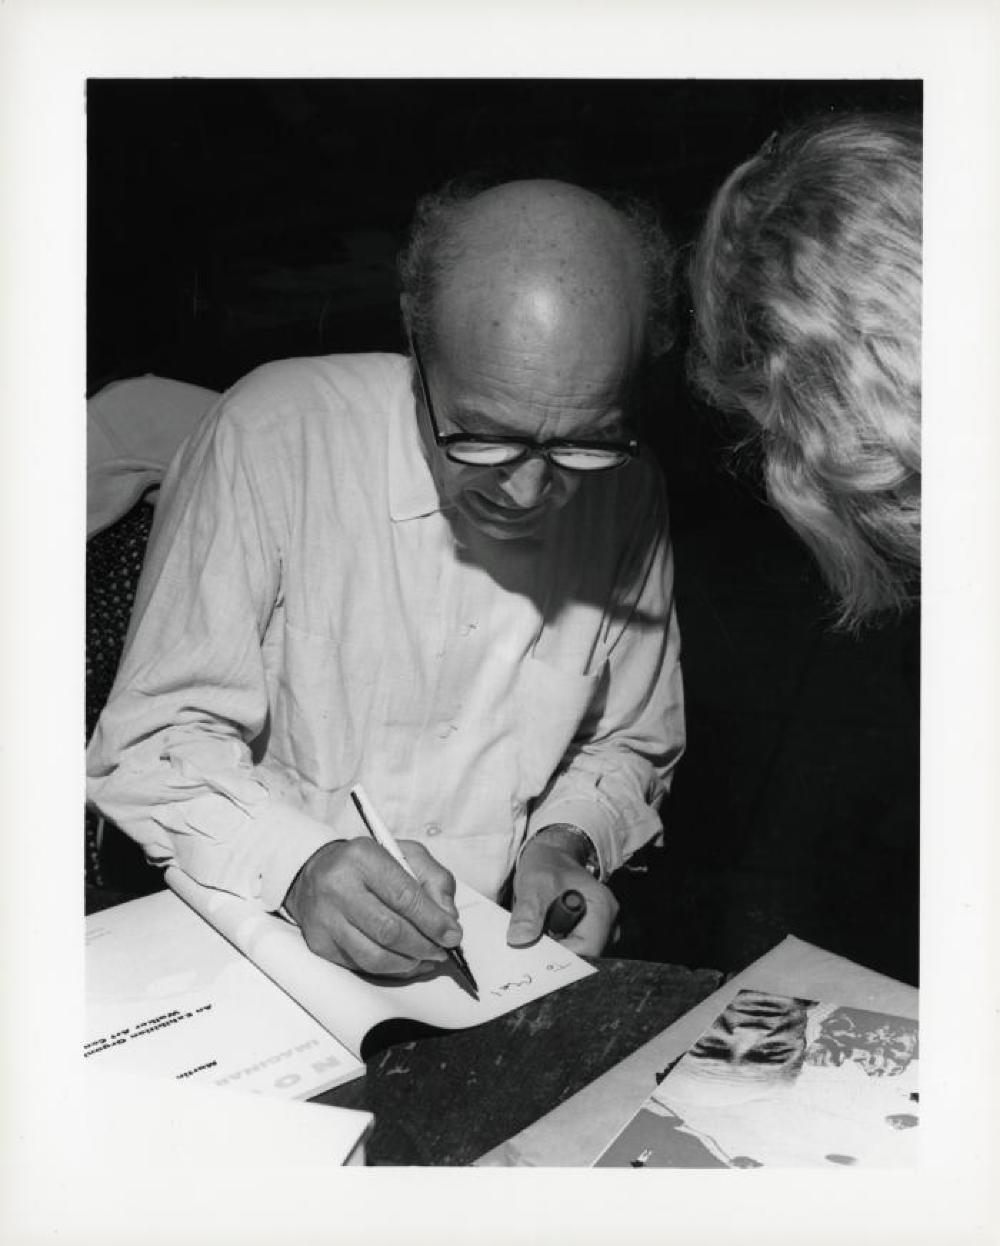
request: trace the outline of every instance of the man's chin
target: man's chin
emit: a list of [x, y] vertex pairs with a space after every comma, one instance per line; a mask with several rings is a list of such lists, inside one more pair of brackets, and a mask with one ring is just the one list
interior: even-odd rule
[[541, 533], [542, 525], [538, 524], [529, 529], [512, 530], [508, 527], [487, 522], [469, 517], [469, 521], [481, 535], [493, 540], [510, 544], [537, 542], [541, 540]]

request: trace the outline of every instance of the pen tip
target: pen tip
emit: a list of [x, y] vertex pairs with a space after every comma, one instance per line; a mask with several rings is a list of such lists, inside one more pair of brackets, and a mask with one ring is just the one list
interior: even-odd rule
[[460, 947], [448, 948], [448, 954], [460, 977], [479, 1001], [479, 988]]

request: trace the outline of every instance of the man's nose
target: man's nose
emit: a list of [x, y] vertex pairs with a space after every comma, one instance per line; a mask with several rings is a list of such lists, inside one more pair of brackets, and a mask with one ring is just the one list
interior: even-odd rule
[[515, 506], [524, 509], [529, 509], [539, 504], [552, 485], [552, 470], [544, 456], [533, 456], [503, 471], [500, 486], [502, 490]]

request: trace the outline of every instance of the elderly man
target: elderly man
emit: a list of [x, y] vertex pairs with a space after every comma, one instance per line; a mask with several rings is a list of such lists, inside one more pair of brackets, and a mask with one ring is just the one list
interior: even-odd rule
[[[527, 180], [424, 201], [403, 261], [402, 311], [413, 358], [379, 354], [292, 360], [264, 366], [233, 388], [184, 447], [165, 483], [118, 681], [89, 749], [90, 798], [160, 862], [174, 862], [201, 883], [253, 898], [294, 918], [314, 952], [363, 972], [410, 976], [441, 960], [462, 935], [453, 897], [455, 875], [494, 898], [513, 880], [510, 943], [536, 940], [552, 899], [571, 886], [586, 896], [587, 913], [566, 944], [596, 955], [609, 939], [618, 910], [605, 879], [661, 830], [657, 812], [683, 744], [683, 708], [665, 507], [658, 470], [639, 450], [635, 396], [642, 363], [657, 348], [670, 249], [648, 218], [565, 183]], [[347, 794], [360, 780], [399, 841], [418, 883], [366, 836]]]

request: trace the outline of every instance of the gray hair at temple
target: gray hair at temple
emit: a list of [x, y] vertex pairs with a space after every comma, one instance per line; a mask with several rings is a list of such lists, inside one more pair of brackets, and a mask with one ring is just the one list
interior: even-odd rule
[[922, 265], [922, 150], [919, 124], [911, 119], [851, 115], [813, 121], [772, 139], [731, 174], [712, 201], [689, 271], [696, 320], [688, 371], [700, 392], [719, 409], [749, 413], [755, 427], [748, 441], [760, 443], [767, 495], [812, 550], [839, 601], [839, 626], [852, 628], [885, 608], [901, 608], [913, 595], [920, 554], [921, 273]]
[[[397, 259], [402, 291], [408, 298], [409, 330], [423, 342], [433, 343], [433, 304], [442, 275], [462, 256], [456, 229], [470, 200], [496, 183], [487, 180], [461, 179], [447, 183], [441, 190], [423, 196], [417, 201], [406, 245]], [[639, 247], [645, 281], [647, 304], [645, 346], [646, 357], [658, 357], [668, 352], [674, 342], [674, 320], [676, 249], [661, 225], [655, 209], [639, 197], [621, 194], [601, 196], [619, 213]]]

